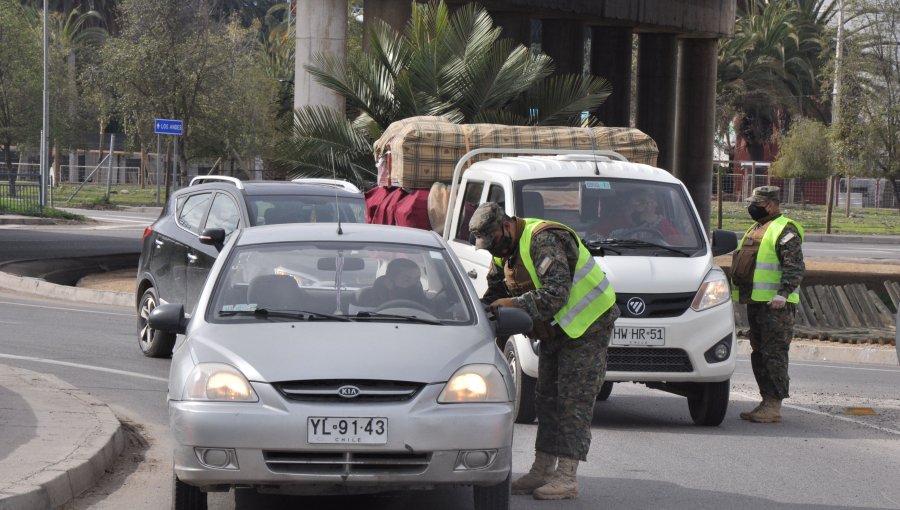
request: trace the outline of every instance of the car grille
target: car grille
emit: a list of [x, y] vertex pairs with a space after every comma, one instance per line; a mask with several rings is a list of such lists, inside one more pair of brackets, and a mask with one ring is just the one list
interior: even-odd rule
[[408, 400], [413, 398], [425, 384], [399, 381], [361, 380], [305, 380], [301, 381], [280, 382], [273, 385], [286, 399], [296, 401], [349, 403], [360, 402], [395, 402]]
[[[621, 318], [652, 318], [677, 317], [683, 314], [689, 307], [695, 296], [695, 292], [685, 293], [661, 294], [624, 294], [616, 292], [617, 304], [621, 312]], [[639, 298], [644, 302], [646, 309], [643, 313], [636, 313], [628, 303], [633, 298]]]
[[693, 368], [689, 358], [684, 350], [675, 348], [659, 348], [609, 347], [608, 352], [607, 371], [630, 372], [691, 372]]
[[326, 452], [263, 451], [263, 456], [269, 470], [275, 473], [284, 474], [346, 475], [418, 474], [424, 472], [427, 468], [431, 457], [431, 453], [406, 453]]

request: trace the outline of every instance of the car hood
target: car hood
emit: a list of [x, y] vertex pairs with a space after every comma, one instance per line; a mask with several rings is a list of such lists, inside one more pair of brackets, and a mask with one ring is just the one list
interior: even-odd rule
[[704, 278], [713, 266], [710, 257], [659, 257], [637, 256], [609, 256], [595, 258], [599, 263], [617, 292], [629, 294], [694, 292], [698, 290]]
[[386, 379], [425, 383], [446, 382], [461, 365], [473, 363], [495, 363], [496, 350], [490, 329], [485, 326], [443, 326], [397, 323], [367, 322], [281, 322], [277, 323], [209, 324], [192, 333], [188, 344], [194, 363], [219, 362], [234, 365], [251, 381], [274, 382], [302, 379]]

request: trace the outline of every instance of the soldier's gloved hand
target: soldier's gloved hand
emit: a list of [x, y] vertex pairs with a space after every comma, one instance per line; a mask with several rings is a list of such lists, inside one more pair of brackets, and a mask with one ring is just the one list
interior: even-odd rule
[[501, 298], [492, 302], [488, 307], [488, 308], [492, 313], [496, 313], [497, 308], [502, 307], [515, 307], [514, 302], [512, 298]]
[[785, 307], [787, 300], [784, 296], [777, 295], [768, 303], [771, 308], [776, 309], [781, 309]]

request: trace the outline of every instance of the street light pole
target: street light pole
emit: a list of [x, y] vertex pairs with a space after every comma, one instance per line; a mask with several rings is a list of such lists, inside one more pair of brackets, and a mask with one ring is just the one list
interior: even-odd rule
[[47, 207], [47, 185], [49, 178], [49, 157], [47, 144], [49, 123], [48, 115], [48, 0], [44, 0], [43, 5], [43, 81], [42, 104], [42, 126], [40, 146], [41, 154], [40, 156], [41, 188], [40, 198], [42, 207]]

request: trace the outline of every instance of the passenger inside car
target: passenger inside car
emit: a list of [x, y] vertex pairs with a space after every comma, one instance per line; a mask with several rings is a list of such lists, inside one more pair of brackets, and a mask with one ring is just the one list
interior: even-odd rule
[[421, 271], [419, 267], [414, 261], [404, 258], [397, 258], [388, 263], [385, 274], [377, 278], [371, 287], [361, 289], [357, 296], [357, 305], [363, 307], [376, 307], [393, 300], [405, 300], [426, 304], [426, 296], [421, 283]]
[[626, 198], [622, 215], [625, 221], [625, 225], [610, 232], [609, 237], [623, 239], [635, 239], [656, 242], [662, 240], [668, 243], [676, 242], [680, 234], [677, 228], [664, 216], [660, 214], [658, 200], [653, 192], [646, 190], [639, 190], [632, 193]]

